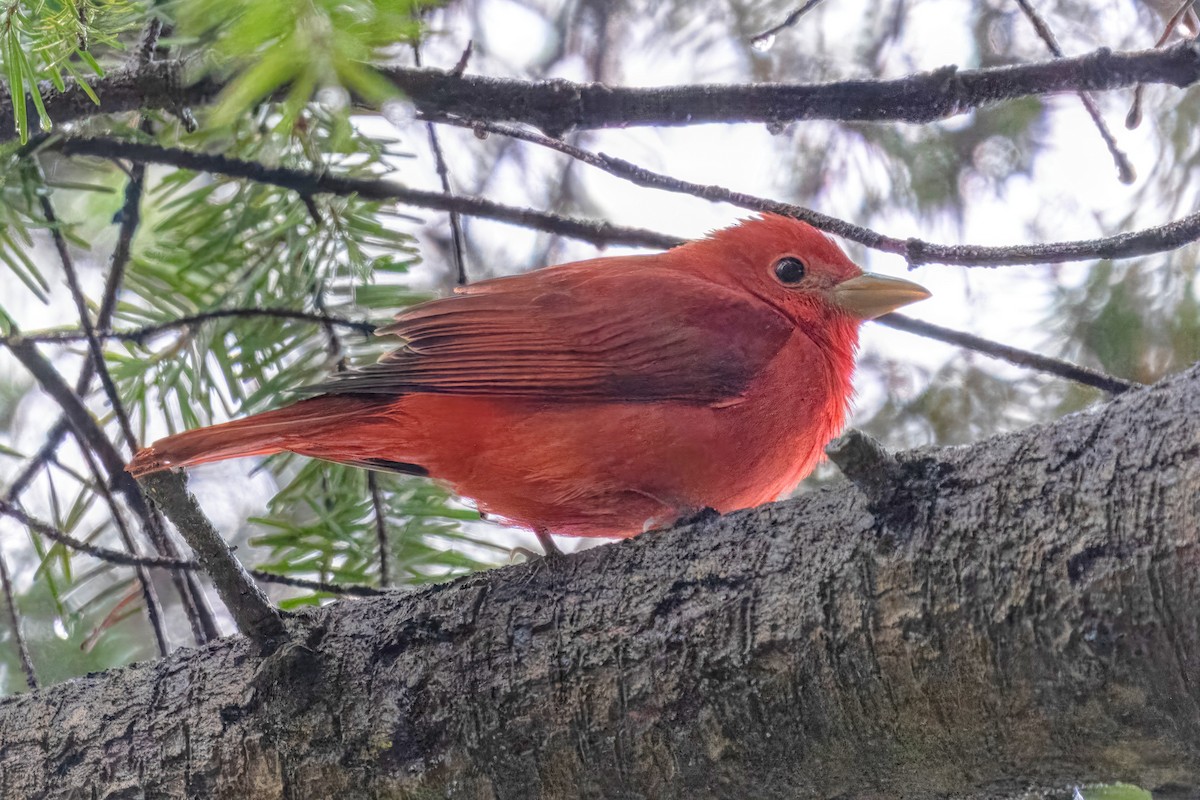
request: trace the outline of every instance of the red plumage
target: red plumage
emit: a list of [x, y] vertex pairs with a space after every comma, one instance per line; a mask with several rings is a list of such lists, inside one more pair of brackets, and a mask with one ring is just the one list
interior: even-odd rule
[[429, 475], [493, 514], [531, 529], [581, 536], [629, 536], [709, 506], [723, 513], [775, 499], [795, 486], [815, 465], [825, 444], [842, 429], [848, 405], [860, 322], [928, 294], [910, 282], [863, 274], [826, 235], [794, 219], [772, 216], [747, 221], [658, 255], [605, 257], [478, 283], [450, 297], [411, 308], [378, 333], [400, 336], [405, 344], [373, 365], [335, 376], [313, 390], [325, 393], [279, 410], [162, 439], [138, 453], [128, 469], [135, 475], [237, 457], [286, 451], [366, 467]]

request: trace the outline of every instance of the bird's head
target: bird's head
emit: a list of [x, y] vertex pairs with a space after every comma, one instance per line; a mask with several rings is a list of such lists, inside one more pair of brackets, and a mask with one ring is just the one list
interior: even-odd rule
[[931, 296], [927, 290], [912, 281], [863, 272], [830, 237], [808, 224], [792, 218], [775, 215], [765, 215], [748, 219], [671, 252], [688, 251], [688, 263], [714, 282], [748, 291], [800, 324], [846, 322], [856, 324]]

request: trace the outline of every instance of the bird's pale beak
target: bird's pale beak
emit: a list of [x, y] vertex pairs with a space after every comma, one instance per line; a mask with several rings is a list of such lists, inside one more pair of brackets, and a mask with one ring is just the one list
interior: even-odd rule
[[930, 297], [931, 293], [923, 287], [911, 281], [870, 273], [865, 273], [836, 285], [832, 290], [833, 300], [838, 306], [863, 319], [873, 319], [901, 307]]

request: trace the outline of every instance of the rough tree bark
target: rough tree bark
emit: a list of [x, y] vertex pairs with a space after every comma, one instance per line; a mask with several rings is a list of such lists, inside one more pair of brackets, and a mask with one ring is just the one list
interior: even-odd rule
[[869, 478], [782, 503], [554, 561], [496, 570], [425, 590], [337, 604], [296, 620], [298, 640], [264, 661], [236, 638], [0, 702], [0, 797], [341, 797], [574, 798], [1009, 797], [1091, 781], [1127, 780], [1154, 790], [1158, 799], [1200, 793], [1200, 368], [1128, 395], [1097, 410], [962, 448], [919, 450], [849, 471]]

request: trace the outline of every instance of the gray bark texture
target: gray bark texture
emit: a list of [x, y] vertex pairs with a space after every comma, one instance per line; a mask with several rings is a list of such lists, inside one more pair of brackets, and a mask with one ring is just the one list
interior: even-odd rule
[[1157, 799], [1200, 795], [1200, 368], [1132, 393], [1096, 410], [967, 447], [839, 457], [856, 481], [788, 501], [555, 560], [499, 569], [416, 592], [341, 602], [294, 620], [296, 641], [263, 659], [240, 637], [0, 701], [0, 795], [4, 798], [778, 798], [887, 798], [1064, 796], [1073, 783], [1124, 780], [1153, 790]]

